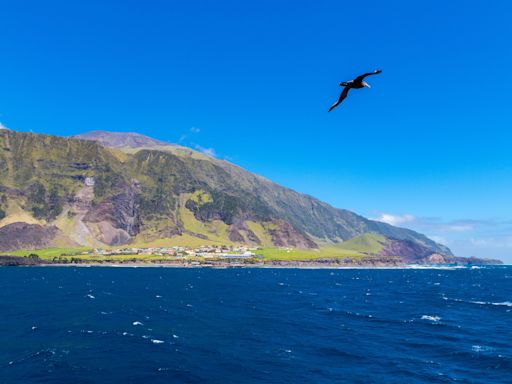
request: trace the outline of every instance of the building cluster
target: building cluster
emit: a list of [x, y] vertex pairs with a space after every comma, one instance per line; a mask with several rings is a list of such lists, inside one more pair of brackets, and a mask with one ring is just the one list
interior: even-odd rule
[[85, 251], [81, 254], [88, 255], [117, 256], [124, 255], [142, 255], [176, 257], [191, 257], [214, 258], [220, 258], [233, 259], [238, 258], [242, 259], [247, 258], [251, 258], [256, 256], [254, 252], [258, 249], [245, 246], [201, 246], [197, 248], [190, 248], [182, 246], [173, 246], [171, 247], [150, 247], [146, 248], [132, 247], [109, 249], [97, 248], [89, 251]]

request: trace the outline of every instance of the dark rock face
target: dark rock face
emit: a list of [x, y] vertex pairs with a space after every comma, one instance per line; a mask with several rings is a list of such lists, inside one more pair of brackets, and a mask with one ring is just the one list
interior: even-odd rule
[[232, 226], [231, 226], [228, 232], [228, 236], [230, 241], [241, 243], [245, 242], [245, 240], [244, 238], [237, 229]]
[[309, 248], [318, 248], [318, 246], [312, 239], [298, 231], [289, 223], [283, 220], [277, 220], [272, 223], [277, 227], [269, 230], [270, 234], [275, 245], [281, 247]]
[[119, 245], [124, 244], [130, 241], [132, 236], [136, 235], [140, 232], [141, 220], [138, 211], [139, 204], [138, 200], [140, 189], [138, 182], [134, 181], [126, 187], [123, 192], [107, 198], [89, 210], [84, 218], [84, 222], [93, 223], [98, 224], [101, 232], [100, 236], [100, 240], [110, 245]]
[[495, 265], [504, 264], [498, 260], [472, 257], [458, 257], [451, 255], [445, 255], [438, 253], [432, 252], [432, 250], [424, 246], [419, 245], [411, 241], [391, 239], [387, 239], [380, 256], [398, 257], [404, 264], [416, 264], [433, 265], [437, 264], [441, 265], [446, 264], [469, 265]]
[[257, 236], [246, 224], [245, 220], [254, 220], [250, 215], [243, 215], [245, 216], [238, 217], [229, 228], [228, 233], [229, 238], [231, 241], [249, 244], [253, 244], [257, 245], [261, 244], [261, 240]]
[[24, 266], [39, 265], [48, 263], [49, 262], [45, 262], [37, 257], [27, 257], [5, 256], [0, 256], [0, 266]]
[[502, 265], [504, 264], [503, 261], [497, 259], [483, 258], [470, 257], [469, 259], [469, 263], [471, 264], [490, 265]]
[[414, 263], [421, 262], [429, 256], [433, 254], [432, 250], [426, 247], [420, 245], [411, 241], [405, 240], [388, 239], [385, 243], [382, 251], [381, 252], [381, 256], [397, 256], [401, 258], [405, 263]]
[[502, 265], [503, 263], [501, 260], [484, 258], [470, 257], [460, 257], [447, 256], [443, 257], [445, 258], [448, 264], [469, 265]]
[[261, 244], [261, 241], [253, 231], [249, 229], [246, 230], [247, 236], [247, 240], [248, 238], [249, 242], [257, 244]]
[[6, 252], [21, 249], [38, 249], [52, 246], [51, 245], [53, 240], [60, 230], [53, 226], [48, 226], [44, 227], [36, 224], [18, 223], [13, 223], [0, 228], [0, 251]]

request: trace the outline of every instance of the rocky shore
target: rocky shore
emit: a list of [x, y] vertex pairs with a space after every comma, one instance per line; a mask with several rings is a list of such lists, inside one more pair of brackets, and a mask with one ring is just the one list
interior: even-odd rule
[[0, 266], [31, 266], [47, 264], [47, 262], [38, 258], [39, 257], [28, 257], [8, 256], [0, 256]]
[[75, 259], [65, 262], [61, 261], [56, 262], [35, 257], [0, 256], [0, 266], [39, 266], [43, 265], [54, 266], [126, 266], [149, 267], [175, 267], [198, 268], [231, 268], [236, 267], [259, 268], [305, 268], [309, 269], [320, 268], [398, 268], [446, 266], [500, 265], [504, 263], [498, 260], [471, 258], [457, 258], [449, 262], [435, 263], [407, 263], [398, 257], [371, 257], [356, 259], [341, 258], [335, 259], [291, 260], [264, 260], [258, 259], [236, 260], [228, 260], [224, 259], [195, 261], [185, 260], [174, 260], [156, 259], [151, 261], [135, 260], [117, 260], [113, 259], [97, 261]]

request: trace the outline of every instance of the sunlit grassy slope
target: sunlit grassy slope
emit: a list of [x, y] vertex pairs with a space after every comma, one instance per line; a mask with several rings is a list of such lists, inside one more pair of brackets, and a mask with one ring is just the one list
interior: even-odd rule
[[380, 253], [386, 240], [384, 236], [374, 233], [365, 233], [355, 237], [347, 241], [341, 242], [334, 247], [349, 250], [350, 250], [372, 254], [376, 254]]
[[6, 216], [0, 222], [0, 227], [1, 227], [17, 222], [24, 222], [30, 224], [44, 224], [44, 220], [39, 220], [35, 218], [28, 212], [22, 209], [19, 202], [15, 200], [13, 200], [8, 203], [6, 211]]
[[259, 254], [265, 259], [270, 260], [308, 260], [321, 259], [344, 258], [360, 258], [366, 255], [360, 252], [333, 247], [324, 247], [318, 250], [290, 249], [266, 248], [256, 252]]
[[[342, 258], [348, 258], [352, 259], [376, 255], [380, 252], [386, 239], [378, 234], [368, 233], [356, 237], [348, 241], [335, 245], [325, 246], [315, 250], [286, 248], [277, 248], [268, 246], [254, 252], [267, 260], [308, 260]], [[204, 245], [228, 245], [223, 238], [215, 236], [208, 240], [202, 239], [189, 234], [185, 234], [177, 237], [160, 239], [150, 242], [139, 241], [126, 247], [156, 247], [185, 246], [195, 248]], [[90, 257], [79, 254], [91, 248], [82, 247], [80, 248], [52, 248], [40, 250], [31, 250], [3, 253], [15, 256], [28, 256], [36, 253], [40, 258], [50, 260], [55, 257], [79, 255], [82, 260], [123, 260], [122, 256], [98, 256]], [[193, 217], [185, 216], [187, 221], [186, 228], [211, 235], [211, 228], [201, 227], [202, 223], [195, 222]], [[271, 244], [270, 239], [266, 239], [267, 234], [259, 223], [249, 222], [248, 226], [267, 243]], [[123, 257], [127, 260], [132, 259], [143, 260], [160, 259], [156, 256], [138, 255]]]

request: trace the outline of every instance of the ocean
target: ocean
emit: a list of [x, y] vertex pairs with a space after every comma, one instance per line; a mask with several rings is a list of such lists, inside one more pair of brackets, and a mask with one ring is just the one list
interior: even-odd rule
[[204, 269], [87, 267], [0, 267], [0, 383], [365, 383], [512, 383], [512, 267], [496, 267], [437, 269]]

